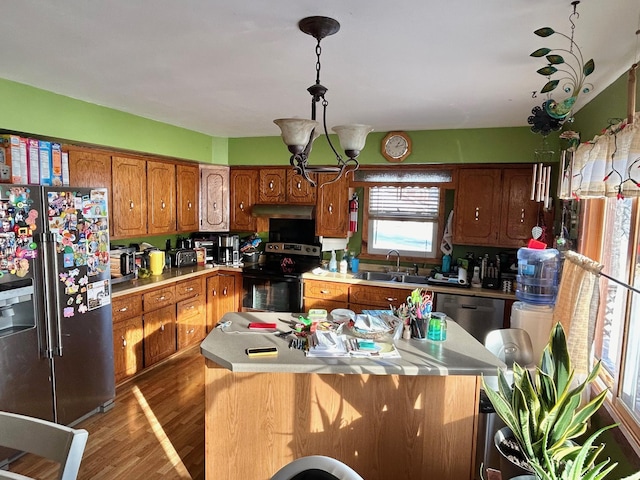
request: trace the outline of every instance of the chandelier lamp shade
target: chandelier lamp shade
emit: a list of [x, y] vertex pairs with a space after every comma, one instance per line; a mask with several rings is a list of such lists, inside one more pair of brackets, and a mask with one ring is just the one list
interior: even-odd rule
[[[373, 130], [370, 125], [355, 124], [336, 126], [332, 129], [337, 135], [346, 159], [341, 156], [332, 143], [327, 127], [327, 110], [328, 102], [325, 97], [327, 90], [320, 82], [321, 62], [320, 64], [321, 50], [320, 43], [322, 39], [339, 31], [340, 25], [337, 21], [331, 18], [320, 16], [305, 17], [299, 21], [298, 26], [303, 33], [313, 36], [317, 40], [316, 51], [316, 83], [307, 89], [311, 96], [311, 119], [291, 118], [281, 118], [273, 121], [281, 130], [281, 136], [291, 154], [290, 163], [296, 172], [302, 176], [315, 187], [316, 183], [312, 177], [311, 173], [332, 173], [336, 175], [324, 184], [332, 183], [338, 180], [348, 172], [357, 170], [359, 166], [357, 158], [365, 145], [367, 135]], [[336, 158], [336, 164], [325, 166], [311, 166], [308, 162], [313, 143], [317, 137], [323, 134]], [[320, 102], [322, 106], [322, 124], [316, 120], [316, 105]]]

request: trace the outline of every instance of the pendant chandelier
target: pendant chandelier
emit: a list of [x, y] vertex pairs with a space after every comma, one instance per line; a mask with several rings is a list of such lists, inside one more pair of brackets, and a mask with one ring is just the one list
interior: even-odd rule
[[[316, 51], [316, 82], [306, 90], [312, 95], [311, 108], [311, 119], [289, 118], [277, 119], [273, 121], [280, 127], [283, 140], [291, 154], [290, 163], [294, 168], [295, 172], [304, 177], [313, 187], [317, 184], [309, 175], [313, 173], [332, 173], [336, 176], [322, 185], [335, 182], [348, 172], [357, 170], [359, 166], [357, 158], [364, 146], [368, 133], [372, 131], [372, 126], [357, 124], [336, 126], [331, 129], [338, 135], [340, 144], [345, 153], [347, 160], [343, 159], [331, 142], [327, 128], [326, 114], [328, 102], [325, 97], [327, 90], [320, 82], [321, 62], [320, 63], [321, 49], [320, 43], [322, 39], [339, 31], [340, 25], [337, 21], [331, 18], [319, 16], [305, 17], [299, 21], [298, 26], [303, 33], [313, 36], [317, 40]], [[308, 165], [308, 159], [314, 140], [323, 133], [336, 158], [337, 165], [323, 166], [312, 166]], [[322, 106], [322, 131], [320, 131], [320, 124], [316, 119], [316, 105], [320, 101]]]

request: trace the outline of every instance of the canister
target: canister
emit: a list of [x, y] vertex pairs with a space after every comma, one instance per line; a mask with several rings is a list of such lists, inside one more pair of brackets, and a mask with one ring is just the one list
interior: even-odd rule
[[158, 250], [149, 253], [149, 268], [151, 275], [162, 275], [165, 264], [165, 252]]
[[427, 336], [428, 339], [434, 341], [442, 341], [446, 340], [447, 330], [446, 314], [439, 312], [432, 312], [428, 327]]

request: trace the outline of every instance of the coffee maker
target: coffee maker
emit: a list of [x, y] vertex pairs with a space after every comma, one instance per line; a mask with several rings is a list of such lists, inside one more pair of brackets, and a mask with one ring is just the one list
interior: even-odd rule
[[239, 235], [223, 234], [218, 236], [218, 258], [216, 263], [220, 265], [229, 265], [238, 266], [240, 261], [239, 240]]

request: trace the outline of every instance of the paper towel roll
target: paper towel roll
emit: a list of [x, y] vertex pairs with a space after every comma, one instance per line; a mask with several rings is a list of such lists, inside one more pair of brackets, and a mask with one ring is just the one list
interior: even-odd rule
[[458, 270], [458, 283], [463, 285], [467, 283], [467, 271], [465, 268], [459, 267]]

